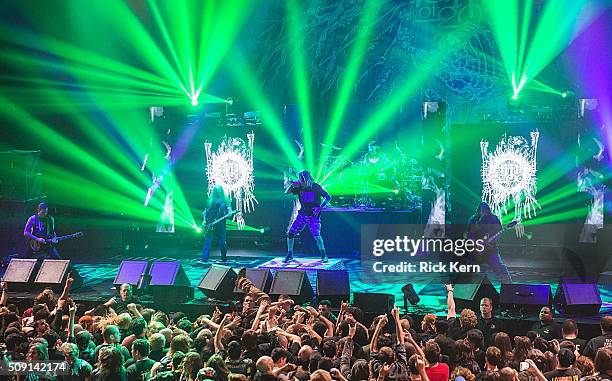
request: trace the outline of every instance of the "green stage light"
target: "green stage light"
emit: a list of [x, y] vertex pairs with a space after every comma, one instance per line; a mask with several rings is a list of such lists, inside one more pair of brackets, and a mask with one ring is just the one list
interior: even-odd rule
[[198, 99], [194, 97], [195, 98], [192, 98], [191, 102], [192, 106], [196, 107], [197, 106], [199, 105], [198, 100]]
[[265, 229], [263, 228], [262, 228], [258, 231], [262, 234], [264, 234], [265, 233]]
[[518, 94], [516, 93], [514, 93], [511, 98], [513, 100], [518, 100]]
[[395, 194], [399, 194], [399, 189], [394, 189], [393, 192]]
[[562, 92], [564, 93], [561, 93], [562, 98], [566, 98], [568, 94], [567, 92]]

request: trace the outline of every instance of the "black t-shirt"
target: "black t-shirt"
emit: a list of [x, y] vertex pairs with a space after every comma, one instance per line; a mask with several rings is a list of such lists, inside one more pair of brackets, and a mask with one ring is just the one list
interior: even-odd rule
[[159, 361], [167, 354], [168, 350], [167, 348], [162, 348], [164, 349], [153, 351], [152, 350], [149, 354], [149, 358], [150, 358], [156, 361]]
[[579, 381], [581, 374], [579, 370], [574, 368], [569, 368], [565, 370], [555, 370], [545, 373], [544, 375], [548, 381]]
[[589, 357], [594, 360], [597, 350], [603, 347], [612, 347], [612, 334], [598, 336], [590, 340], [587, 344], [582, 354]]
[[580, 354], [582, 354], [584, 350], [587, 343], [587, 340], [586, 340], [579, 338], [567, 339], [563, 338], [565, 339], [560, 340], [560, 342], [564, 341], [568, 341], [573, 343]]
[[149, 358], [144, 360], [138, 361], [127, 367], [126, 371], [127, 375], [128, 381], [146, 381], [151, 369], [156, 362], [156, 361]]
[[300, 209], [298, 213], [302, 215], [309, 216], [313, 215], [313, 208], [321, 206], [321, 197], [327, 198], [331, 196], [317, 183], [313, 183], [312, 187], [308, 189], [301, 187], [299, 183], [294, 183], [290, 189], [290, 193], [297, 195], [299, 199], [300, 203]]
[[493, 335], [499, 332], [504, 331], [503, 322], [499, 319], [494, 316], [490, 319], [485, 319], [479, 315], [477, 323], [477, 328], [483, 333], [485, 348], [489, 347], [493, 340]]
[[35, 214], [28, 219], [28, 223], [32, 223], [31, 233], [38, 237], [42, 237], [49, 238], [55, 236], [54, 223], [54, 218], [50, 216], [42, 217], [37, 214]]
[[258, 371], [253, 379], [253, 381], [278, 381], [278, 378], [272, 375], [267, 375], [269, 374], [264, 375], [259, 372]]
[[561, 339], [561, 326], [557, 323], [553, 321], [548, 323], [544, 323], [540, 321], [532, 325], [532, 330], [537, 332], [546, 340]]
[[461, 327], [460, 320], [457, 318], [450, 318], [452, 319], [448, 319], [448, 336], [454, 340], [458, 340], [463, 339], [465, 338], [467, 333], [465, 329]]

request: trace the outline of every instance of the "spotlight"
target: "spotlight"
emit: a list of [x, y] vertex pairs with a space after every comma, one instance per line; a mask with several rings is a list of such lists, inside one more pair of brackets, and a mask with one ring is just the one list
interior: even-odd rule
[[199, 103], [197, 97], [193, 97], [191, 102], [192, 106], [196, 107], [196, 105], [197, 107]]
[[233, 98], [229, 97], [230, 98], [225, 99], [225, 103], [230, 106], [233, 105], [234, 101]]
[[413, 285], [409, 283], [409, 284], [404, 285], [401, 289], [402, 293], [403, 293], [404, 305], [404, 309], [406, 310], [408, 309], [407, 304], [408, 300], [409, 301], [411, 305], [415, 306], [420, 302], [420, 298], [415, 291]]
[[522, 106], [523, 102], [523, 96], [519, 97], [519, 93], [515, 92], [511, 97], [507, 99], [507, 104], [509, 108], [511, 111], [515, 111], [519, 110]]
[[563, 92], [562, 94], [561, 92], [561, 97], [564, 98], [566, 98], [568, 94], [567, 92]]
[[394, 189], [391, 191], [395, 194], [399, 194], [399, 189]]
[[259, 229], [259, 232], [262, 234], [266, 233], [265, 232], [265, 230], [266, 229], [263, 228]]
[[201, 233], [202, 230], [201, 227], [197, 226], [195, 223], [192, 225], [194, 229], [196, 232], [197, 233]]

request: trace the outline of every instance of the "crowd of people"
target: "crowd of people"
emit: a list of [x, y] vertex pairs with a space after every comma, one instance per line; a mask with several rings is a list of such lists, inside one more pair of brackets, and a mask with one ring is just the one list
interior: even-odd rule
[[[333, 314], [331, 302], [320, 300], [317, 307], [296, 305], [287, 295], [274, 301], [250, 282], [241, 269], [236, 285], [246, 292], [244, 299], [226, 314], [215, 308], [214, 313], [191, 320], [182, 312], [170, 313], [140, 306], [129, 285], [121, 285], [118, 296], [87, 311], [70, 298], [70, 277], [59, 296], [47, 288], [35, 298], [32, 306], [23, 312], [9, 300], [6, 284], [2, 284], [0, 307], [2, 350], [0, 369], [6, 380], [117, 380], [189, 381], [200, 380], [225, 381], [402, 381], [585, 381], [608, 380], [612, 378], [612, 315], [600, 318], [601, 335], [593, 338], [581, 337], [574, 320], [569, 319], [560, 324], [554, 321], [550, 308], [542, 307], [540, 318], [531, 331], [512, 337], [506, 332], [503, 321], [495, 317], [491, 300], [483, 297], [478, 313], [467, 308], [456, 312], [452, 286], [447, 286], [447, 317], [426, 314], [418, 323], [410, 315], [401, 316], [398, 307], [366, 323], [362, 310], [343, 301], [337, 315]], [[61, 361], [67, 364], [65, 372], [31, 372], [20, 375], [7, 375], [8, 364], [20, 361]]]

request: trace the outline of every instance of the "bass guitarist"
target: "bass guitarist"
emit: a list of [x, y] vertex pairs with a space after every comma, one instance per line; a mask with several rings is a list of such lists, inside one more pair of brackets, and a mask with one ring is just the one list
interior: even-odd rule
[[[38, 252], [43, 252], [47, 254], [50, 259], [61, 259], [60, 255], [55, 247], [57, 243], [54, 221], [54, 218], [48, 214], [48, 205], [43, 202], [38, 205], [37, 213], [29, 217], [24, 229], [24, 236], [29, 240], [37, 241], [41, 246], [41, 250]], [[28, 245], [26, 257], [29, 258], [33, 257], [35, 253], [31, 248], [31, 245]]]
[[[203, 213], [203, 224], [205, 235], [201, 259], [197, 262], [202, 263], [207, 263], [209, 257], [209, 253], [213, 242], [213, 238], [217, 239], [218, 244], [221, 254], [221, 258], [224, 263], [227, 260], [226, 221], [223, 217], [232, 215], [231, 204], [223, 189], [220, 185], [215, 185], [208, 200], [207, 205]], [[215, 225], [209, 226], [206, 223], [211, 224], [216, 221]]]
[[475, 240], [482, 239], [487, 242], [483, 251], [472, 256], [472, 262], [478, 264], [484, 264], [488, 265], [490, 271], [497, 279], [501, 283], [512, 283], [511, 276], [499, 253], [496, 242], [501, 236], [503, 229], [500, 220], [491, 211], [489, 205], [485, 202], [481, 202], [478, 207], [475, 214], [471, 218], [467, 230], [467, 237]]

